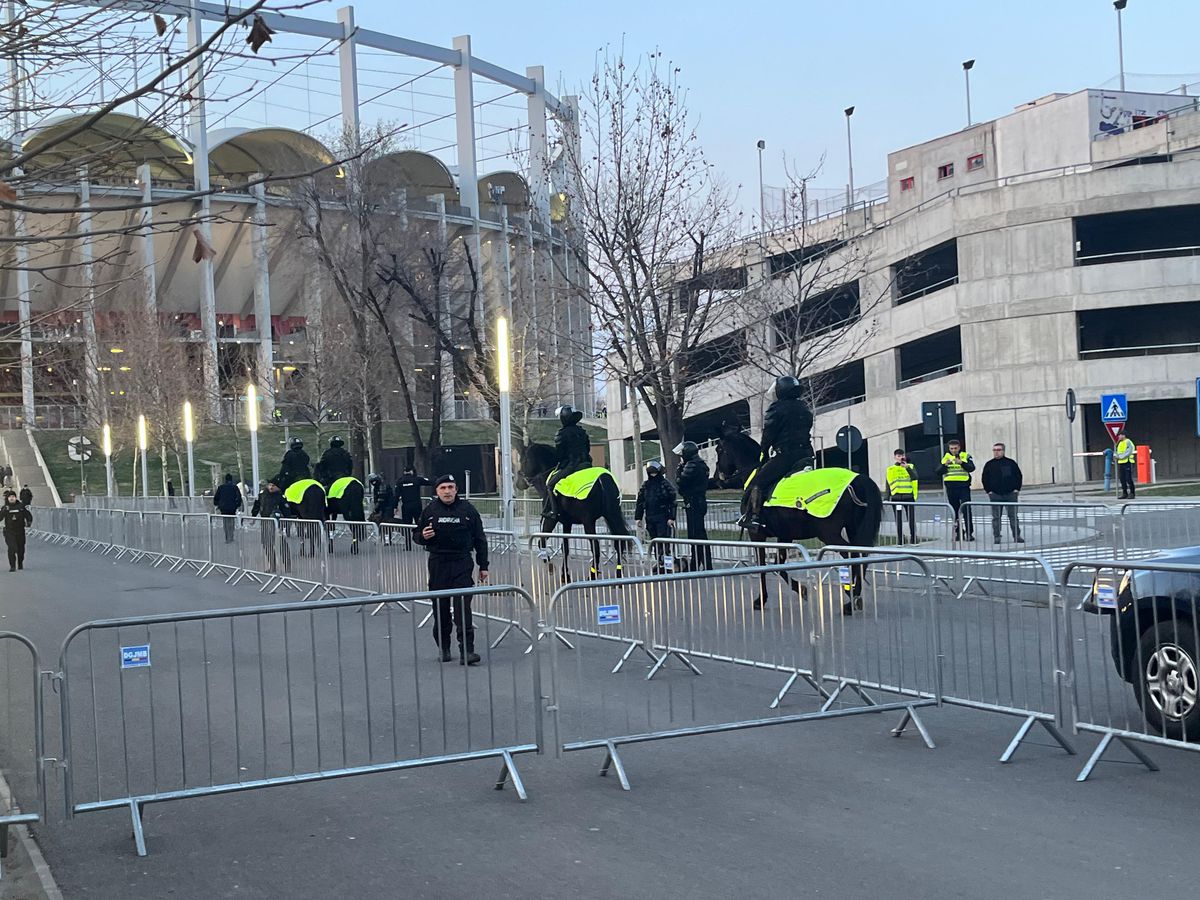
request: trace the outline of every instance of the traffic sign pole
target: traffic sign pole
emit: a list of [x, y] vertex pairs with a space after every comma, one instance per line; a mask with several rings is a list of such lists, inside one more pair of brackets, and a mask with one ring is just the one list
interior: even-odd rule
[[1073, 439], [1074, 421], [1076, 417], [1076, 397], [1073, 389], [1068, 389], [1066, 395], [1067, 430], [1069, 456], [1068, 461], [1068, 469], [1071, 488], [1071, 495], [1072, 503], [1076, 501], [1075, 457], [1073, 447]]

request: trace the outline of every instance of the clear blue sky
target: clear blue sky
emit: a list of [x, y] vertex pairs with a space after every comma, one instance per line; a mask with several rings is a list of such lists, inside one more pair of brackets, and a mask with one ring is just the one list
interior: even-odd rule
[[[397, 4], [395, 0], [360, 0], [355, 6], [358, 25], [448, 46], [453, 35], [471, 33], [475, 54], [522, 73], [527, 65], [544, 64], [550, 87], [568, 94], [591, 75], [597, 50], [624, 42], [628, 54], [659, 47], [680, 66], [709, 156], [752, 204], [757, 200], [757, 139], [766, 140], [765, 179], [768, 184], [783, 184], [783, 154], [806, 169], [828, 155], [818, 186], [838, 187], [846, 181], [844, 106], [854, 105], [855, 182], [861, 186], [886, 177], [885, 153], [962, 127], [966, 123], [962, 61], [973, 57], [972, 110], [975, 121], [993, 118], [1046, 93], [1115, 85], [1118, 71], [1116, 17], [1110, 0], [1004, 0], [990, 3], [877, 0], [764, 0], [673, 2], [612, 0], [600, 4], [542, 0]], [[1200, 80], [1200, 0], [1130, 0], [1124, 15], [1125, 63], [1129, 89], [1168, 90]], [[333, 5], [314, 7], [306, 14], [333, 18]]]

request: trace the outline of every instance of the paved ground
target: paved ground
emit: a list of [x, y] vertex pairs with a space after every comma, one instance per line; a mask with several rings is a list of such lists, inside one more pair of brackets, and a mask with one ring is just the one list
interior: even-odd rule
[[[528, 804], [489, 788], [498, 766], [486, 761], [150, 806], [145, 817], [150, 857], [135, 857], [125, 814], [105, 811], [62, 822], [60, 793], [52, 778], [50, 826], [38, 832], [46, 856], [66, 897], [161, 896], [196, 898], [267, 896], [451, 897], [784, 896], [954, 898], [1188, 896], [1200, 794], [1200, 757], [1176, 751], [1151, 750], [1162, 772], [1109, 762], [1087, 785], [1073, 782], [1082, 761], [1043, 746], [1026, 746], [1009, 767], [994, 761], [1013, 732], [1014, 720], [945, 708], [924, 713], [939, 749], [928, 751], [913, 735], [892, 739], [882, 716], [786, 726], [627, 748], [623, 753], [634, 791], [623, 794], [612, 779], [596, 778], [599, 753], [518, 760], [531, 795]], [[234, 588], [33, 542], [27, 572], [0, 575], [0, 627], [26, 633], [51, 660], [68, 628], [88, 618], [237, 605], [259, 601], [254, 588]], [[56, 752], [57, 729], [52, 722], [50, 752]]]

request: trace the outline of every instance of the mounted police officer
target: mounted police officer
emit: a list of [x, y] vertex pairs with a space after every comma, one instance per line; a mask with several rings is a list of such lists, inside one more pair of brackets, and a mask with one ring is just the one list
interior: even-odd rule
[[543, 512], [544, 516], [557, 518], [554, 503], [554, 487], [563, 478], [593, 465], [590, 453], [590, 439], [586, 431], [579, 424], [584, 414], [569, 405], [562, 405], [557, 411], [561, 425], [555, 438], [555, 448], [557, 455], [557, 465], [546, 480], [547, 495]]
[[343, 438], [336, 436], [330, 440], [329, 448], [323, 454], [319, 464], [325, 483], [331, 484], [340, 478], [349, 477], [353, 474], [353, 460], [349, 452], [345, 450]]
[[[644, 517], [648, 534], [651, 539], [669, 537], [675, 524], [677, 497], [675, 488], [666, 477], [665, 468], [659, 460], [653, 460], [646, 464], [646, 479], [641, 486], [637, 496], [634, 516], [636, 523], [640, 526]], [[656, 555], [661, 563], [666, 546], [659, 543], [656, 547]]]
[[777, 378], [775, 384], [775, 398], [766, 411], [761, 441], [761, 456], [758, 470], [749, 486], [749, 507], [740, 524], [744, 527], [761, 528], [761, 512], [776, 483], [790, 473], [813, 463], [815, 455], [811, 443], [811, 431], [814, 421], [812, 411], [801, 397], [802, 385], [796, 376], [786, 375]]
[[310, 460], [309, 456], [303, 449], [303, 441], [298, 438], [293, 438], [290, 444], [290, 449], [285, 453], [277, 479], [281, 488], [286, 489], [292, 482], [311, 477]]
[[[677, 487], [684, 504], [687, 534], [687, 538], [693, 540], [708, 540], [705, 519], [707, 511], [706, 492], [709, 484], [710, 474], [707, 464], [700, 458], [698, 445], [691, 441], [683, 441], [673, 451], [683, 460], [677, 476]], [[692, 545], [692, 569], [711, 568], [711, 547]]]

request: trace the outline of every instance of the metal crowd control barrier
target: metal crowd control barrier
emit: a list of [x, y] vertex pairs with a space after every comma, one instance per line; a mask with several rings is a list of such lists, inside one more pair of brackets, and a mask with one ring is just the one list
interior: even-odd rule
[[[971, 509], [976, 535], [975, 546], [980, 548], [1002, 546], [1014, 551], [1039, 553], [1056, 567], [1082, 555], [1115, 553], [1120, 543], [1120, 512], [1118, 508], [1099, 503], [1074, 502], [1040, 503], [1035, 502], [995, 503], [985, 500], [963, 504]], [[970, 544], [963, 544], [962, 549], [970, 549]], [[1018, 543], [1016, 535], [1024, 539]], [[997, 528], [1000, 540], [996, 540]]]
[[[599, 579], [604, 571], [611, 572], [618, 578], [648, 574], [655, 562], [646, 556], [644, 545], [636, 535], [613, 535], [606, 533], [565, 535], [561, 532], [539, 532], [526, 537], [531, 569], [530, 590], [539, 601], [548, 601], [560, 584], [581, 579]], [[599, 569], [594, 563], [598, 556]]]
[[[1064, 691], [1069, 672], [1061, 619], [1063, 614], [1057, 579], [1051, 566], [1037, 554], [1020, 555], [918, 547], [909, 549], [877, 548], [867, 551], [877, 558], [905, 560], [915, 556], [925, 563], [937, 586], [940, 645], [944, 655], [942, 667], [942, 701], [947, 704], [1019, 717], [1023, 722], [999, 759], [1008, 763], [1036, 724], [1040, 726], [1070, 755], [1076, 752], [1061, 732], [1066, 726]], [[903, 582], [903, 575], [891, 572], [889, 564], [874, 563], [867, 571], [866, 580], [871, 583], [882, 569], [888, 582]], [[821, 549], [821, 560], [833, 553], [863, 551], [859, 548], [831, 546]]]
[[[3, 714], [3, 732], [0, 736], [0, 748], [4, 763], [0, 789], [0, 860], [8, 856], [9, 826], [40, 822], [44, 814], [46, 794], [44, 772], [44, 728], [42, 704], [42, 677], [37, 650], [29, 640], [20, 634], [0, 631], [0, 685], [5, 700]], [[19, 665], [13, 654], [16, 646], [28, 653], [28, 667]], [[18, 695], [23, 695], [29, 706], [25, 705]], [[0, 878], [4, 872], [0, 861]]]
[[1122, 504], [1120, 508], [1120, 541], [1113, 547], [1114, 557], [1122, 559], [1145, 559], [1158, 555], [1157, 551], [1200, 546], [1200, 501], [1134, 501]]
[[944, 501], [919, 500], [915, 502], [885, 501], [879, 536], [880, 544], [926, 544], [949, 547], [953, 542], [954, 513], [952, 507]]
[[536, 613], [531, 596], [518, 586], [502, 585], [389, 598], [412, 601], [468, 597], [482, 615], [476, 617], [475, 649], [484, 656], [483, 667], [441, 664], [437, 646], [420, 635], [415, 616], [390, 614], [375, 618], [358, 614], [362, 597], [94, 621], [75, 627], [63, 642], [60, 661], [64, 788], [67, 815], [121, 807], [130, 810], [138, 855], [147, 854], [141, 816], [145, 804], [476, 759], [501, 758], [497, 790], [510, 780], [522, 800], [527, 796], [512, 757], [543, 747], [539, 656], [489, 648], [500, 617], [488, 616], [493, 607], [515, 598], [524, 627], [535, 630]]
[[1138, 744], [1155, 744], [1200, 752], [1200, 566], [1166, 562], [1086, 560], [1069, 563], [1062, 572], [1062, 589], [1066, 592], [1073, 572], [1090, 573], [1093, 578], [1080, 603], [1070, 608], [1065, 627], [1072, 651], [1072, 699], [1074, 728], [1103, 736], [1076, 780], [1086, 781], [1115, 740], [1151, 771], [1158, 768]]
[[721, 569], [786, 562], [791, 557], [798, 557], [804, 561], [809, 561], [810, 557], [806, 548], [799, 543], [785, 544], [762, 542], [726, 540], [702, 540], [674, 537], [650, 539], [648, 548], [663, 572], [693, 570], [704, 567]]
[[[816, 562], [571, 583], [558, 588], [548, 604], [546, 632], [551, 635], [551, 711], [554, 743], [559, 753], [596, 748], [606, 752], [601, 775], [613, 768], [626, 791], [630, 785], [618, 750], [621, 745], [867, 713], [898, 712], [903, 716], [895, 734], [914, 723], [928, 746], [934, 746], [915, 710], [940, 703], [939, 653], [932, 580], [921, 561], [911, 557], [910, 591], [872, 583], [862, 613], [843, 616], [841, 563]], [[779, 710], [792, 685], [801, 678], [816, 694], [817, 710], [765, 714], [768, 709]], [[769, 596], [756, 598], [760, 575], [769, 576]], [[803, 581], [805, 601], [796, 596], [787, 582]], [[634, 654], [645, 657], [645, 668], [624, 665]], [[863, 562], [895, 562], [894, 558], [869, 556]], [[897, 698], [883, 703], [871, 695], [883, 693]], [[853, 694], [858, 700], [846, 706], [841, 699]]]

